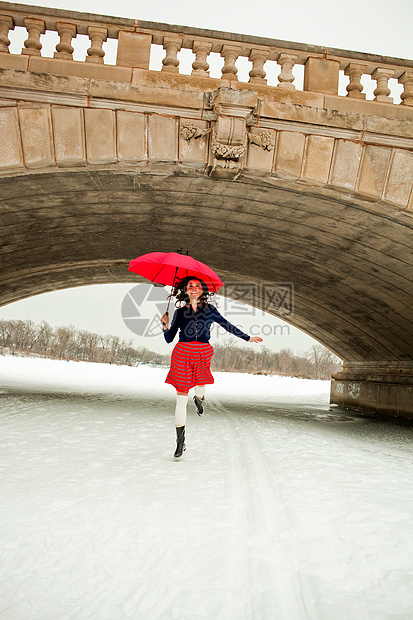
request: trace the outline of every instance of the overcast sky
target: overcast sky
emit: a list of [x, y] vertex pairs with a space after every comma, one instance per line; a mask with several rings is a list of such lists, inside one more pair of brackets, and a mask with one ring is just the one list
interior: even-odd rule
[[[47, 0], [34, 5], [56, 8], [205, 28], [266, 37], [404, 58], [413, 58], [413, 0], [348, 0], [344, 2], [328, 2], [324, 0], [279, 2], [258, 0], [252, 3], [246, 0], [231, 1], [213, 0], [206, 2], [193, 2], [178, 0], [154, 0], [140, 3], [123, 0], [112, 2], [105, 0]], [[131, 338], [136, 346], [145, 346], [161, 353], [171, 349], [164, 344], [162, 336], [141, 336], [129, 330], [122, 319], [122, 304], [132, 287], [126, 283], [102, 286], [84, 287], [42, 295], [0, 308], [0, 318], [12, 318], [31, 319], [39, 323], [43, 319], [54, 325], [70, 324], [99, 333], [116, 334], [126, 339]], [[275, 350], [288, 347], [300, 354], [316, 342], [295, 328], [286, 329], [282, 320], [251, 310], [231, 307], [219, 298], [220, 310], [229, 312], [228, 319], [244, 328], [261, 330], [266, 346]], [[139, 308], [140, 316], [147, 319], [152, 312], [156, 316], [157, 308], [145, 300]]]

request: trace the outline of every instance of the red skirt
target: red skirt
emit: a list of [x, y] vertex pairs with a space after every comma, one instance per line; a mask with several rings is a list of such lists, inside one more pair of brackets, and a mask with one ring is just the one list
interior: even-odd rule
[[166, 378], [165, 383], [171, 384], [180, 392], [187, 392], [196, 385], [213, 384], [214, 379], [210, 371], [210, 365], [213, 354], [213, 347], [208, 343], [204, 343], [195, 341], [189, 342], [178, 342], [172, 352], [170, 369]]

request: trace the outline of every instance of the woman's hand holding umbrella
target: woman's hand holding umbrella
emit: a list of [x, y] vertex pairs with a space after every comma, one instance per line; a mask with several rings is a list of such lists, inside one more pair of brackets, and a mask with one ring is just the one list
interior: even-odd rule
[[169, 313], [167, 312], [161, 317], [161, 321], [164, 332], [168, 327], [169, 321]]

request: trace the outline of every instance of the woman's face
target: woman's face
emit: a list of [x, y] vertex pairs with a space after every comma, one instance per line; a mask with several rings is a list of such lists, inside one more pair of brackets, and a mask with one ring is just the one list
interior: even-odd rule
[[190, 300], [194, 300], [192, 299], [198, 300], [200, 296], [201, 296], [203, 291], [202, 286], [199, 280], [193, 279], [188, 282], [187, 287], [187, 293], [189, 296]]

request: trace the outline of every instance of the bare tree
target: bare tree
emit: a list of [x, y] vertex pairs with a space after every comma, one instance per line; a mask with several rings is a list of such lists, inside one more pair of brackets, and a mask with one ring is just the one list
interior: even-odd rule
[[37, 327], [34, 345], [34, 350], [41, 353], [45, 354], [49, 353], [51, 348], [54, 337], [54, 330], [46, 321], [42, 321], [39, 327]]
[[56, 329], [55, 354], [59, 359], [66, 359], [73, 356], [73, 348], [74, 334], [75, 330], [74, 330], [73, 326], [65, 327], [67, 326], [61, 326]]
[[341, 365], [340, 359], [331, 351], [322, 345], [318, 344], [311, 347], [307, 353], [307, 358], [313, 366], [313, 373], [316, 379], [329, 379], [332, 373], [338, 371]]
[[281, 374], [288, 375], [292, 375], [294, 371], [294, 365], [293, 360], [295, 356], [291, 349], [282, 349], [278, 354], [278, 369]]

